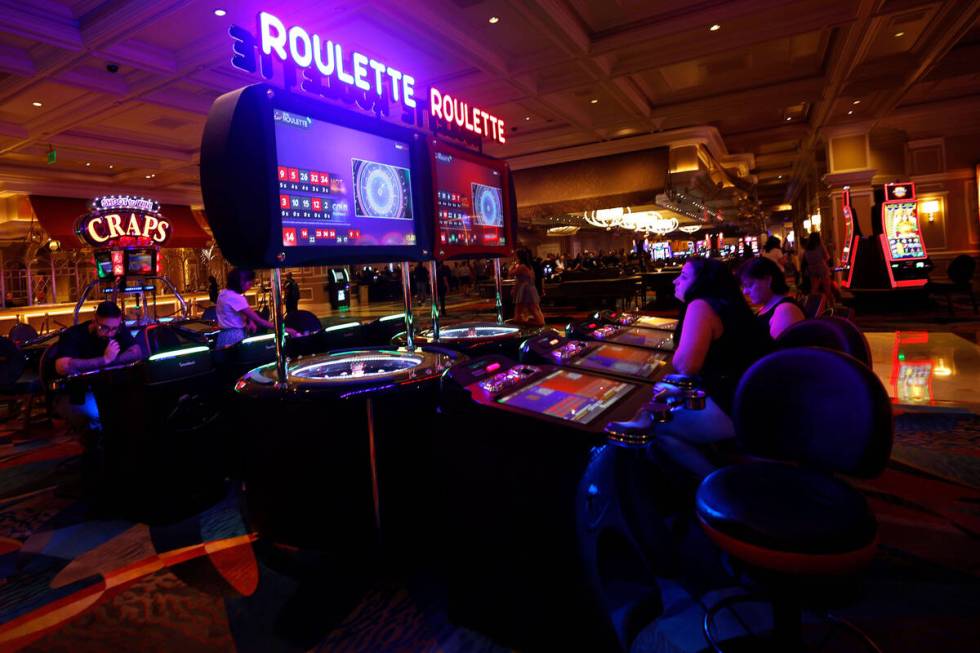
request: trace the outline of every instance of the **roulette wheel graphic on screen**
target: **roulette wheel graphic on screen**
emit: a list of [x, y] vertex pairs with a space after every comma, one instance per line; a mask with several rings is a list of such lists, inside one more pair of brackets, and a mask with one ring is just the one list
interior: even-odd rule
[[477, 223], [489, 226], [503, 226], [503, 214], [501, 189], [491, 186], [476, 183], [472, 183], [473, 205]]
[[379, 163], [353, 159], [353, 169], [355, 204], [355, 215], [362, 217], [389, 218], [411, 218], [409, 177], [406, 169]]

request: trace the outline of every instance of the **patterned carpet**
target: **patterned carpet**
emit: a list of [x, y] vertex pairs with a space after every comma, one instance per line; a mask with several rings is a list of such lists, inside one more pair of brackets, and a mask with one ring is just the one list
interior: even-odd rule
[[[433, 579], [392, 580], [381, 575], [365, 584], [337, 567], [304, 565], [303, 553], [270, 546], [248, 532], [242, 514], [240, 489], [230, 481], [210, 504], [179, 519], [149, 523], [127, 519], [88, 498], [80, 474], [82, 446], [60, 428], [34, 428], [30, 438], [17, 437], [9, 423], [0, 440], [0, 651], [177, 651], [191, 653], [198, 651], [433, 651], [486, 653], [506, 650], [479, 634], [454, 626], [446, 617], [445, 598]], [[865, 595], [844, 612], [892, 652], [943, 651], [949, 653], [976, 651], [980, 635], [980, 486], [976, 472], [978, 419], [964, 416], [900, 415], [893, 465], [881, 478], [863, 485], [881, 520], [881, 552], [869, 576]], [[700, 633], [700, 606], [681, 589], [664, 584], [668, 613], [642, 633], [633, 651], [700, 651], [706, 647]]]

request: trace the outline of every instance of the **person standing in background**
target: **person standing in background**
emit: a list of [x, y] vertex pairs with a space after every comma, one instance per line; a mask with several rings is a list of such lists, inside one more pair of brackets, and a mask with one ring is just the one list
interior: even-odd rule
[[216, 304], [219, 292], [219, 288], [218, 283], [214, 275], [208, 275], [208, 293], [209, 299], [212, 304]]
[[300, 289], [291, 272], [287, 272], [284, 284], [284, 301], [287, 314], [293, 313], [298, 310], [298, 304], [300, 297]]

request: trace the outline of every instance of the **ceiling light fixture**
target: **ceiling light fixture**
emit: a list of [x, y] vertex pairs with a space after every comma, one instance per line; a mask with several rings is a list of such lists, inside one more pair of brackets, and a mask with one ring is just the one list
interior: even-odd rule
[[226, 15], [227, 11], [221, 8], [217, 8], [213, 10], [213, 14], [218, 17], [222, 17]]
[[853, 110], [849, 110], [848, 113], [848, 115], [852, 115], [853, 114]]
[[497, 16], [491, 16], [487, 21], [491, 24], [496, 24], [500, 22], [500, 18]]
[[783, 175], [778, 175], [778, 179], [782, 179], [783, 177]]
[[904, 36], [905, 32], [903, 31], [901, 31], [894, 34], [895, 39], [896, 38], [899, 38], [903, 36]]
[[791, 121], [792, 119], [792, 117], [788, 116], [786, 117], [786, 121]]
[[714, 24], [709, 27], [709, 31], [717, 31], [721, 28], [720, 24]]
[[861, 101], [859, 98], [858, 100], [854, 100], [852, 104], [855, 105], [857, 105], [861, 103]]
[[109, 164], [108, 167], [110, 169], [114, 169], [114, 165], [113, 164]]
[[151, 178], [151, 175], [147, 174], [149, 175], [145, 175], [146, 180]]
[[88, 167], [92, 166], [91, 165], [91, 162], [85, 162], [85, 166]]
[[526, 121], [530, 121], [531, 119], [531, 117], [529, 116], [525, 116], [524, 119]]
[[43, 103], [39, 101], [33, 101], [32, 104], [35, 107], [42, 107], [43, 105]]
[[599, 100], [596, 98], [594, 98], [590, 100], [591, 105], [592, 104], [597, 104]]

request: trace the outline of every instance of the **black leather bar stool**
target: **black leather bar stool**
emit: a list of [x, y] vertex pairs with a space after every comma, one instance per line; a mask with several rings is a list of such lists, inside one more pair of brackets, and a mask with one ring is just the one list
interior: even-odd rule
[[[722, 601], [706, 613], [704, 623], [705, 636], [716, 651], [795, 651], [803, 649], [802, 618], [804, 606], [840, 600], [853, 576], [874, 558], [877, 548], [877, 523], [862, 493], [836, 476], [875, 477], [885, 468], [891, 449], [893, 429], [890, 403], [885, 388], [870, 369], [852, 357], [818, 347], [780, 350], [758, 361], [744, 376], [736, 393], [733, 416], [737, 438], [745, 452], [765, 459], [729, 466], [713, 472], [701, 483], [696, 496], [696, 512], [705, 532], [754, 585], [760, 585], [773, 605], [773, 631], [766, 637], [739, 637], [720, 644], [713, 634], [714, 615], [737, 600]], [[834, 620], [856, 633], [868, 650], [879, 650], [865, 635], [846, 622]], [[757, 600], [743, 595], [738, 600]]]

